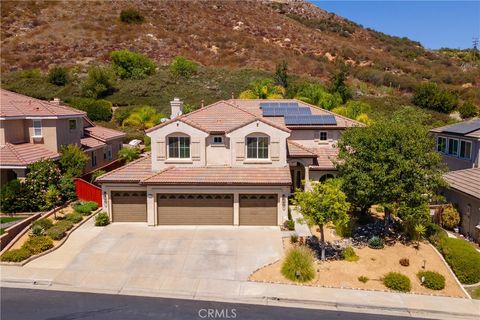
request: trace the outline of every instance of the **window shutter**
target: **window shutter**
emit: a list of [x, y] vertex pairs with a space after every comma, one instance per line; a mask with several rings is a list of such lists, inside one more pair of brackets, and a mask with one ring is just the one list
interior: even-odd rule
[[271, 144], [271, 160], [274, 161], [279, 161], [280, 159], [280, 145], [278, 141], [272, 141]]
[[191, 146], [191, 154], [192, 160], [196, 161], [200, 160], [200, 140], [198, 139], [192, 139]]
[[245, 156], [245, 145], [244, 141], [237, 141], [236, 144], [236, 151], [235, 149], [236, 155], [236, 160], [244, 160]]
[[157, 141], [157, 160], [165, 160], [166, 156], [166, 154], [165, 141], [161, 140], [159, 141]]

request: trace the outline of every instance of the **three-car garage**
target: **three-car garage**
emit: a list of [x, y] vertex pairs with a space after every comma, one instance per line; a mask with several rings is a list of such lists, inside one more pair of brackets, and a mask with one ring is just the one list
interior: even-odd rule
[[[255, 194], [247, 193], [155, 193], [155, 199], [156, 217], [154, 225], [229, 225], [252, 226], [275, 226], [279, 224], [278, 211], [278, 194], [255, 193]], [[148, 222], [147, 191], [111, 191], [111, 209], [113, 222]], [[237, 209], [238, 217], [235, 217], [235, 209]]]

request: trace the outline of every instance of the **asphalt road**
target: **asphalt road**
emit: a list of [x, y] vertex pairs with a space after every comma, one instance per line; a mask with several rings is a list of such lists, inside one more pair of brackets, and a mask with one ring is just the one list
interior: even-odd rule
[[0, 288], [1, 300], [1, 320], [47, 320], [84, 320], [97, 319], [108, 320], [179, 319], [253, 319], [257, 320], [268, 319], [292, 319], [296, 320], [319, 319], [323, 320], [336, 319], [342, 319], [355, 320], [359, 319], [372, 320], [391, 320], [410, 319], [412, 318], [331, 311], [256, 305], [224, 303], [206, 301], [174, 299], [102, 294], [67, 292], [60, 291], [7, 288]]

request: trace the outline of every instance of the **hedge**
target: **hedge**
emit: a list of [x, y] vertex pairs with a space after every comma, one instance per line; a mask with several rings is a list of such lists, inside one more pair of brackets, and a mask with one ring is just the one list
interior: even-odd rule
[[105, 226], [109, 224], [110, 223], [109, 220], [108, 214], [104, 212], [100, 212], [95, 218], [95, 226]]
[[22, 245], [22, 248], [27, 250], [32, 254], [38, 254], [47, 250], [53, 247], [53, 243], [52, 239], [46, 236], [34, 236], [36, 237], [32, 237], [28, 240]]
[[49, 219], [47, 218], [44, 218], [37, 220], [32, 223], [32, 228], [36, 226], [39, 226], [45, 231], [52, 227], [53, 226], [53, 222]]
[[457, 277], [462, 284], [473, 284], [480, 281], [480, 253], [470, 244], [465, 240], [447, 237], [440, 240], [438, 244], [438, 248], [443, 255], [445, 259], [450, 266]]
[[86, 202], [80, 202], [76, 203], [73, 205], [73, 209], [77, 212], [84, 214], [88, 214], [97, 209], [98, 207], [97, 203], [95, 202], [90, 201]]
[[65, 219], [75, 224], [81, 221], [82, 221], [83, 218], [81, 213], [75, 212], [65, 215]]
[[28, 249], [24, 248], [19, 248], [21, 249], [16, 249], [10, 250], [6, 252], [2, 255], [0, 259], [1, 261], [14, 262], [20, 262], [30, 257], [32, 254]]

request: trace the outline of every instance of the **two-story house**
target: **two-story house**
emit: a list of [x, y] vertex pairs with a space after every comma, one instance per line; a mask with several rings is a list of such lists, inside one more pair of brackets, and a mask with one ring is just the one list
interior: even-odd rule
[[182, 103], [178, 98], [171, 102], [172, 114], [170, 119], [147, 131], [152, 146], [151, 157], [142, 158], [98, 178], [97, 182], [102, 185], [103, 205], [114, 222], [129, 221], [146, 222], [150, 225], [280, 225], [288, 216], [288, 199], [293, 187], [302, 187], [302, 182], [311, 180], [322, 181], [335, 175], [334, 161], [337, 154], [335, 142], [345, 128], [362, 125], [357, 122], [296, 100], [236, 100], [220, 101], [185, 115], [181, 115]]
[[123, 132], [96, 126], [86, 116], [85, 112], [63, 105], [56, 99], [50, 102], [37, 99], [1, 89], [0, 102], [0, 157], [1, 185], [15, 178], [25, 178], [27, 166], [42, 159], [50, 159], [57, 160], [62, 146], [70, 144], [81, 146], [85, 153], [90, 157], [85, 169], [86, 173], [106, 165], [117, 159], [118, 150], [122, 147]]
[[474, 119], [433, 129], [430, 132], [435, 136], [437, 147], [437, 151], [441, 153], [445, 163], [451, 171], [465, 169], [480, 167], [480, 119]]

